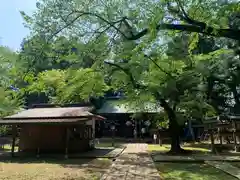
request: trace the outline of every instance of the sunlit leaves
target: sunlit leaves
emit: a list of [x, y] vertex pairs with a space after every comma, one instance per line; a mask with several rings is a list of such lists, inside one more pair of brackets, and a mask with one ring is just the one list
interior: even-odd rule
[[55, 70], [47, 71], [40, 73], [35, 81], [28, 87], [28, 91], [33, 92], [43, 92], [47, 94], [51, 98], [53, 102], [57, 103], [76, 102], [83, 101], [88, 101], [89, 98], [102, 96], [103, 94], [108, 88], [104, 81], [102, 74], [92, 69], [83, 69], [73, 70], [69, 69], [67, 70]]
[[192, 51], [197, 48], [199, 40], [199, 36], [198, 33], [193, 33], [190, 37], [190, 41], [188, 49], [189, 54], [192, 54]]
[[225, 49], [223, 48], [209, 53], [207, 54], [205, 54], [195, 55], [193, 58], [198, 61], [205, 60], [205, 61], [210, 60], [215, 61], [213, 60], [219, 59], [223, 56], [229, 55], [233, 54], [233, 50], [229, 49]]
[[8, 114], [12, 112], [20, 107], [22, 102], [19, 98], [19, 97], [18, 93], [10, 89], [10, 86], [15, 85], [14, 83], [17, 78], [17, 73], [18, 75], [17, 68], [17, 53], [13, 52], [13, 51], [6, 47], [0, 47], [0, 96], [0, 116], [3, 116]]
[[[113, 89], [123, 91], [128, 98], [141, 104], [145, 101], [159, 101], [154, 93], [158, 92], [168, 102], [171, 107], [177, 107], [177, 111], [183, 110], [187, 117], [197, 118], [201, 115], [207, 115], [206, 111], [200, 108], [205, 106], [206, 97], [204, 95], [206, 89], [200, 89], [199, 85], [206, 86], [205, 79], [217, 69], [218, 73], [228, 66], [231, 59], [226, 45], [214, 38], [210, 38], [202, 34], [194, 33], [185, 33], [178, 31], [158, 31], [157, 26], [162, 23], [185, 24], [194, 25], [183, 12], [179, 14], [184, 9], [191, 19], [201, 21], [216, 28], [225, 28], [236, 24], [236, 20], [230, 22], [228, 19], [232, 12], [238, 9], [238, 4], [232, 1], [225, 3], [215, 0], [208, 1], [196, 0], [179, 1], [183, 7], [174, 1], [152, 1], [142, 0], [136, 1], [122, 0], [118, 1], [112, 0], [93, 1], [71, 0], [66, 1], [54, 0], [42, 0], [38, 5], [38, 9], [31, 18], [22, 13], [33, 32], [39, 36], [33, 37], [33, 43], [22, 52], [23, 60], [34, 67], [34, 72], [38, 78], [28, 76], [33, 90], [44, 92], [52, 97], [52, 101], [65, 102], [71, 102], [87, 100], [91, 97], [101, 97], [110, 85]], [[128, 41], [126, 37], [131, 36], [147, 27], [147, 34], [136, 41]], [[227, 73], [223, 73], [225, 78], [235, 71], [236, 64]], [[105, 65], [105, 60], [115, 63], [120, 67]], [[223, 63], [216, 63], [222, 59], [229, 59]], [[170, 11], [169, 6], [173, 7], [176, 11]], [[205, 32], [208, 28], [202, 27]], [[39, 42], [34, 41], [39, 37]]]
[[1, 87], [0, 88], [0, 115], [1, 117], [20, 109], [20, 106], [21, 108], [23, 102], [22, 101], [17, 92], [12, 91], [8, 89], [8, 90]]

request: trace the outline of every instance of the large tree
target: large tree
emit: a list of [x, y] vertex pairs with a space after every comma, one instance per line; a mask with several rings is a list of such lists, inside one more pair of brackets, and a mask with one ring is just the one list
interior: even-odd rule
[[[193, 52], [195, 43], [201, 40], [198, 33], [215, 37], [225, 37], [239, 42], [240, 37], [239, 29], [229, 24], [229, 18], [233, 16], [239, 9], [239, 3], [234, 1], [219, 1], [215, 0], [207, 1], [194, 1], [190, 0], [184, 1], [177, 0], [173, 1], [148, 1], [144, 0], [136, 1], [129, 1], [125, 0], [119, 1], [92, 1], [70, 0], [66, 1], [54, 0], [43, 0], [36, 4], [38, 9], [31, 18], [23, 12], [22, 13], [27, 25], [31, 28], [33, 34], [38, 34], [48, 45], [56, 40], [58, 36], [64, 36], [68, 39], [74, 37], [79, 42], [86, 44], [91, 43], [104, 37], [106, 43], [99, 43], [94, 48], [101, 48], [105, 56], [98, 61], [97, 67], [102, 67], [102, 60], [106, 59], [106, 63], [112, 67], [101, 71], [106, 73], [113, 72], [112, 76], [105, 78], [114, 86], [126, 92], [127, 96], [137, 99], [158, 101], [164, 108], [169, 118], [170, 129], [172, 136], [172, 151], [176, 152], [181, 151], [179, 144], [179, 125], [177, 116], [177, 112], [184, 109], [189, 110], [188, 107], [193, 107], [190, 103], [186, 104], [186, 101], [195, 100], [194, 104], [203, 102], [205, 96], [199, 91], [202, 77], [197, 70], [197, 66], [202, 63], [195, 62], [204, 59], [208, 59], [213, 55], [203, 56], [196, 58]], [[185, 60], [180, 57], [176, 59], [166, 54], [166, 44], [181, 31], [193, 32], [190, 45], [186, 45], [189, 50], [184, 56], [188, 56]], [[90, 49], [89, 53], [97, 49]], [[214, 57], [219, 54], [213, 53]], [[239, 18], [236, 14], [234, 17]]]
[[[33, 17], [29, 17], [23, 11], [22, 14], [26, 21], [28, 26], [33, 27], [40, 32], [44, 36], [48, 35], [49, 39], [60, 33], [66, 35], [77, 35], [83, 37], [90, 36], [93, 34], [100, 34], [104, 32], [116, 32], [128, 40], [136, 40], [154, 31], [167, 30], [174, 30], [200, 33], [218, 37], [225, 37], [236, 40], [240, 40], [239, 29], [229, 26], [228, 21], [230, 16], [239, 19], [239, 2], [230, 0], [212, 0], [210, 1], [194, 0], [180, 1], [182, 0], [162, 1], [148, 1], [144, 0], [136, 1], [122, 0], [117, 2], [115, 1], [92, 1], [70, 0], [63, 2], [59, 0], [55, 1], [51, 0], [43, 0], [37, 3], [38, 10]], [[128, 33], [122, 29], [122, 28], [122, 24], [127, 24]], [[71, 34], [66, 30], [67, 28], [73, 30]]]

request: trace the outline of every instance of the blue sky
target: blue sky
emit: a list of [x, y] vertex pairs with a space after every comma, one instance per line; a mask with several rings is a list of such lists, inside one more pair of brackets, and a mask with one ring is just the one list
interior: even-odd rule
[[1, 26], [0, 31], [0, 45], [8, 46], [9, 47], [14, 50], [20, 49], [19, 48], [23, 38], [29, 34], [29, 30], [23, 26], [23, 20], [19, 12], [21, 9], [21, 11], [25, 11], [27, 14], [32, 13], [35, 9], [37, 0], [2, 0], [0, 7], [0, 22]]

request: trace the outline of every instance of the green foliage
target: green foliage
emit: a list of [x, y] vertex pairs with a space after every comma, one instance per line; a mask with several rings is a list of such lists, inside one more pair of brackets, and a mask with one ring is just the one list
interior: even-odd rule
[[198, 33], [193, 33], [195, 34], [192, 34], [190, 38], [190, 42], [188, 50], [189, 54], [192, 54], [192, 51], [197, 48], [198, 43], [199, 41], [199, 37]]
[[0, 126], [0, 138], [2, 136], [6, 136], [8, 134], [9, 130], [8, 126]]
[[84, 101], [88, 101], [90, 98], [102, 96], [104, 92], [108, 90], [108, 88], [104, 81], [103, 77], [101, 73], [89, 68], [84, 69], [80, 69], [76, 70], [75, 69], [61, 70], [55, 70], [47, 71], [39, 73], [37, 77], [33, 83], [29, 85], [27, 91], [34, 93], [34, 92], [43, 93], [50, 97], [52, 102], [57, 103], [71, 103]]
[[156, 128], [167, 128], [169, 127], [167, 114], [163, 112], [162, 113], [155, 115], [153, 119], [153, 123], [155, 124]]
[[0, 79], [0, 83], [2, 87], [7, 87], [9, 86], [11, 82], [11, 78], [13, 77], [14, 70], [16, 63], [17, 58], [17, 54], [12, 51], [8, 48], [6, 47], [0, 46], [0, 63], [1, 61], [0, 70], [0, 75], [1, 73]]
[[[240, 5], [233, 1], [220, 1], [216, 0], [204, 1], [200, 0], [174, 1], [148, 1], [144, 0], [136, 1], [115, 1], [111, 0], [93, 1], [71, 0], [67, 1], [53, 0], [41, 0], [38, 4], [36, 12], [31, 17], [22, 12], [21, 13], [34, 36], [30, 37], [24, 44], [19, 56], [27, 75], [23, 77], [25, 83], [31, 85], [25, 89], [30, 92], [43, 92], [50, 97], [52, 102], [73, 102], [87, 100], [92, 97], [102, 96], [109, 87], [123, 91], [127, 97], [127, 101], [137, 105], [143, 105], [145, 101], [156, 103], [160, 101], [156, 94], [160, 95], [177, 115], [179, 123], [185, 118], [194, 119], [202, 119], [206, 116], [215, 114], [216, 107], [221, 103], [215, 100], [225, 98], [235, 90], [239, 89], [239, 79], [238, 65], [232, 50], [226, 45], [235, 43], [217, 38], [211, 38], [202, 34], [171, 31], [159, 31], [159, 24], [166, 23], [175, 23], [193, 25], [189, 21], [188, 17], [194, 20], [203, 22], [207, 25], [218, 28], [238, 27], [238, 19], [232, 15], [238, 11]], [[137, 41], [130, 41], [126, 39], [144, 29], [148, 28], [148, 33]], [[113, 65], [105, 65], [104, 60], [111, 61]], [[203, 32], [211, 29], [203, 27]], [[228, 70], [224, 71], [226, 66]], [[220, 92], [218, 96], [214, 96]]]
[[0, 115], [1, 117], [10, 114], [8, 113], [12, 113], [20, 109], [22, 105], [22, 101], [18, 94], [9, 90], [3, 89], [5, 88], [0, 88]]
[[21, 99], [17, 93], [12, 91], [9, 88], [11, 84], [12, 86], [16, 77], [17, 61], [16, 63], [17, 58], [17, 54], [6, 47], [0, 47], [0, 59], [1, 63], [0, 70], [1, 77], [0, 80], [0, 115], [1, 117], [7, 115], [12, 112], [20, 108], [22, 103]]

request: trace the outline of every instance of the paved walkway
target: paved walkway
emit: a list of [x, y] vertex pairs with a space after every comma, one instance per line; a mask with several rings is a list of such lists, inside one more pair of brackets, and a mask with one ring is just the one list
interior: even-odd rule
[[212, 161], [205, 161], [205, 163], [206, 163], [225, 172], [239, 179], [240, 179], [240, 169], [226, 162]]
[[114, 162], [108, 171], [102, 176], [101, 180], [154, 180], [159, 180], [161, 179], [159, 174], [156, 168], [155, 167], [151, 157], [150, 156], [147, 151], [147, 144], [127, 144], [126, 148], [123, 152]]

